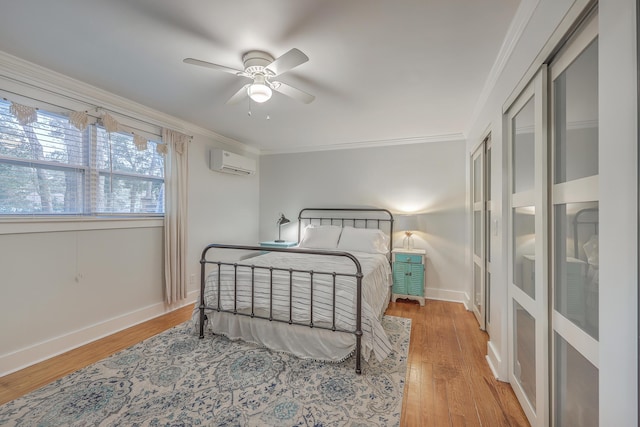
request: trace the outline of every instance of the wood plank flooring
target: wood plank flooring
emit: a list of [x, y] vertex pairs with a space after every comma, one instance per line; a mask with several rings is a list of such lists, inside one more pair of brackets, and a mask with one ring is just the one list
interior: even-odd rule
[[390, 304], [386, 314], [412, 319], [412, 331], [407, 368], [408, 372], [404, 394], [401, 427], [424, 426], [529, 426], [528, 422], [509, 384], [497, 381], [493, 375], [485, 359], [488, 335], [479, 330], [478, 324], [472, 313], [466, 310], [462, 304], [431, 300], [427, 300], [423, 308], [415, 301], [399, 300]]
[[[412, 331], [407, 370], [407, 380], [404, 394], [401, 426], [529, 426], [509, 384], [497, 381], [493, 376], [485, 360], [487, 335], [480, 330], [472, 313], [465, 310], [461, 304], [428, 300], [423, 308], [416, 301], [400, 301], [390, 304], [387, 315], [412, 318]], [[0, 404], [10, 401], [59, 378], [183, 322], [190, 317], [192, 305], [133, 327], [12, 374], [0, 378]]]

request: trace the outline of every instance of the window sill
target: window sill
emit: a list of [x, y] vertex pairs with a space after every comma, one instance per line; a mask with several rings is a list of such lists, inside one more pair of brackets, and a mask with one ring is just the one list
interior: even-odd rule
[[56, 232], [98, 230], [114, 229], [145, 228], [162, 227], [164, 223], [164, 217], [142, 217], [138, 218], [132, 217], [75, 217], [20, 217], [0, 218], [0, 235]]

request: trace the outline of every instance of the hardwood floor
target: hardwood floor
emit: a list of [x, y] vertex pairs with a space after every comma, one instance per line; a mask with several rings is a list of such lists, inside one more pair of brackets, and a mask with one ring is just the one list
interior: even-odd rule
[[385, 314], [412, 319], [412, 330], [403, 403], [401, 427], [424, 426], [529, 426], [528, 422], [509, 384], [497, 381], [493, 375], [485, 359], [488, 336], [479, 329], [476, 319], [462, 304], [431, 300], [427, 300], [423, 308], [417, 302], [400, 300], [390, 305]]
[[[529, 426], [509, 384], [497, 381], [493, 376], [485, 360], [487, 335], [480, 330], [472, 313], [465, 310], [461, 304], [428, 300], [423, 308], [415, 301], [400, 301], [390, 304], [387, 315], [412, 318], [412, 331], [407, 370], [407, 380], [404, 394], [401, 426]], [[9, 375], [0, 378], [0, 404], [10, 401], [59, 378], [183, 322], [189, 318], [192, 309], [191, 305], [110, 336]]]

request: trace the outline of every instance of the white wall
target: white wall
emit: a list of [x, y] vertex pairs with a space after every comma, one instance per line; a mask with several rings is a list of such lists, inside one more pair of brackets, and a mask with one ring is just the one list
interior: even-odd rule
[[599, 374], [600, 390], [600, 425], [633, 426], [638, 425], [638, 252], [637, 229], [638, 137], [637, 83], [636, 0], [601, 0], [599, 8], [599, 44], [600, 176], [600, 295], [600, 370]]
[[[638, 378], [637, 235], [637, 105], [636, 2], [632, 0], [599, 0], [599, 125], [600, 233], [600, 407], [600, 425], [637, 426], [638, 408]], [[492, 131], [493, 156], [492, 187], [493, 201], [493, 219], [497, 221], [497, 235], [492, 237], [493, 263], [488, 359], [501, 379], [507, 379], [507, 248], [507, 219], [508, 213], [506, 136], [502, 110], [525, 73], [572, 5], [574, 1], [540, 0], [537, 7], [513, 53], [494, 87], [481, 107], [468, 133], [467, 157], [482, 139], [488, 127]]]
[[[120, 317], [144, 318], [150, 315], [144, 310], [163, 301], [162, 281], [162, 227], [156, 224], [148, 228], [125, 228], [7, 234], [0, 235], [0, 257], [2, 261], [0, 295], [0, 341], [0, 375], [66, 350], [74, 346], [128, 325], [119, 321]], [[109, 326], [100, 324], [109, 321], [114, 323]]]
[[[281, 211], [294, 223], [283, 227], [283, 238], [296, 241], [297, 237], [297, 217], [299, 210], [305, 207], [377, 207], [387, 209], [394, 213], [418, 212], [422, 230], [414, 235], [415, 246], [425, 248], [428, 256], [426, 277], [428, 297], [463, 301], [470, 290], [467, 277], [459, 273], [465, 269], [465, 252], [468, 236], [466, 228], [465, 199], [466, 191], [464, 141], [442, 142], [304, 153], [278, 154], [260, 156], [260, 240], [274, 240], [277, 234], [275, 222]], [[402, 233], [395, 233], [393, 246], [402, 246]]]
[[243, 176], [228, 174], [210, 170], [208, 164], [210, 148], [219, 147], [243, 155], [256, 158], [256, 156], [238, 149], [230, 149], [210, 139], [196, 136], [191, 144], [189, 155], [189, 248], [188, 253], [189, 267], [188, 276], [195, 275], [195, 283], [189, 285], [189, 289], [199, 292], [200, 260], [203, 248], [210, 243], [244, 244], [251, 245], [256, 244], [258, 236], [259, 200], [260, 174]]
[[[170, 311], [183, 304], [192, 304], [197, 296], [201, 251], [206, 244], [214, 241], [251, 243], [258, 240], [259, 176], [234, 176], [211, 171], [208, 167], [208, 151], [215, 146], [255, 157], [243, 151], [241, 144], [229, 146], [205, 131], [199, 134], [196, 127], [54, 73], [19, 62], [17, 68], [29, 68], [29, 84], [24, 86], [18, 81], [0, 79], [0, 88], [64, 106], [69, 98], [56, 96], [33, 87], [48, 88], [50, 73], [55, 79], [54, 89], [80, 100], [88, 93], [102, 105], [116, 103], [129, 115], [145, 119], [147, 114], [162, 118], [174, 126], [194, 136], [189, 148], [189, 192], [188, 277], [194, 276], [194, 283], [189, 284], [190, 298], [173, 306], [167, 306], [164, 301], [163, 243], [163, 219], [141, 220], [68, 219], [60, 221], [50, 221], [28, 218], [20, 222], [0, 220], [0, 354], [0, 376]], [[0, 68], [3, 72], [21, 74], [0, 61]]]

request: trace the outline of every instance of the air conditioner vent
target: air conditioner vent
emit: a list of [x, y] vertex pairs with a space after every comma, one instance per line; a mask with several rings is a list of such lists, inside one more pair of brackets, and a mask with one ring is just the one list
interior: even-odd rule
[[256, 163], [254, 159], [220, 149], [215, 148], [210, 151], [210, 169], [215, 171], [239, 175], [247, 175], [254, 174], [256, 170]]

